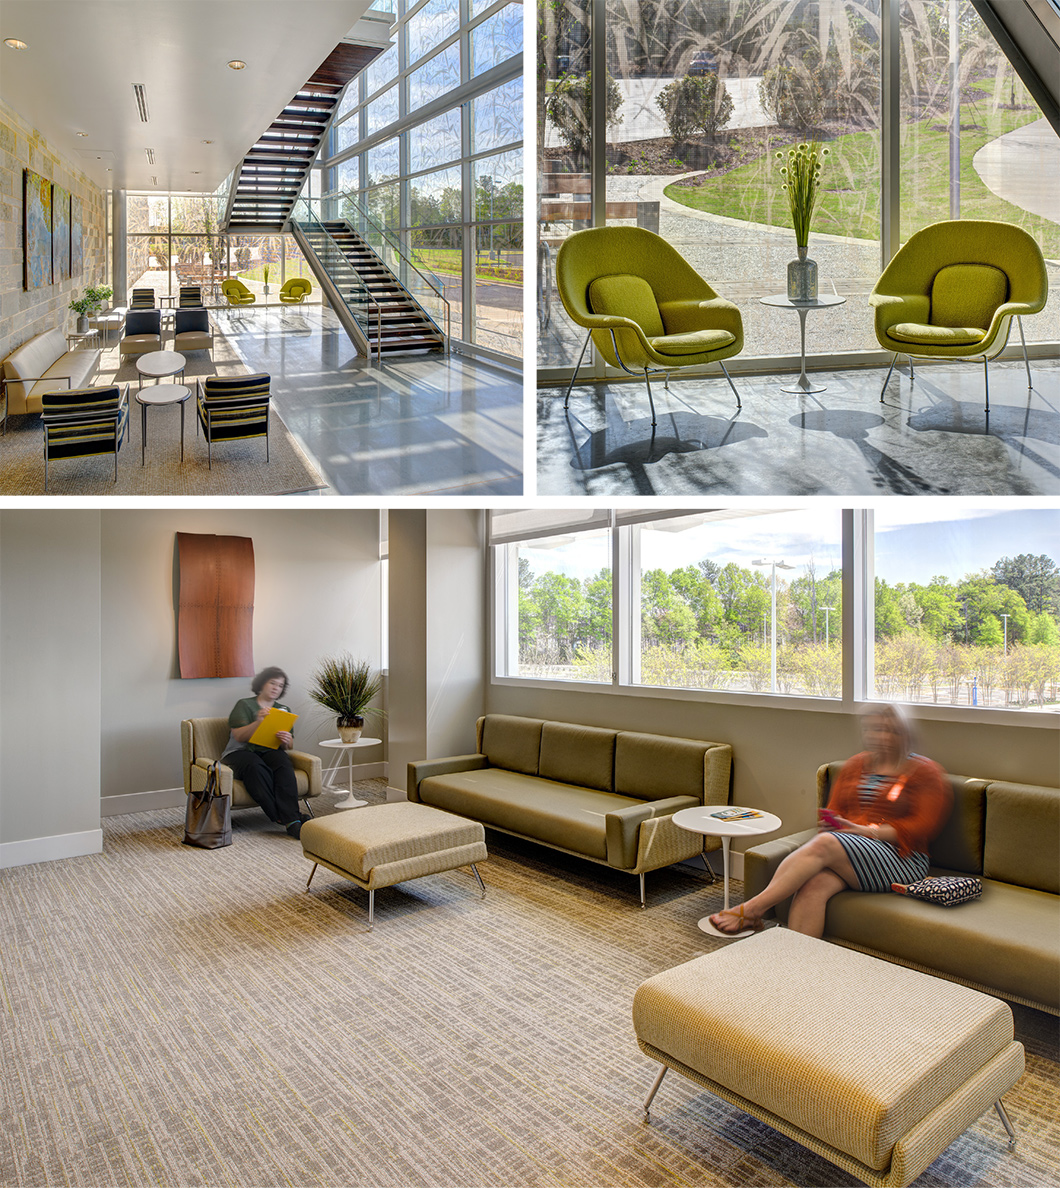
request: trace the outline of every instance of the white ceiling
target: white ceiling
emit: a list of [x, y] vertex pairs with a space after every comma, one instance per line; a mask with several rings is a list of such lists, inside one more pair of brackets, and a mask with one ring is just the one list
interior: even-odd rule
[[[18, 52], [0, 44], [0, 97], [44, 137], [53, 149], [80, 164], [84, 172], [102, 188], [213, 191], [368, 8], [372, 0], [0, 0], [0, 40], [17, 37], [30, 47]], [[145, 84], [150, 123], [140, 121], [131, 85]], [[235, 72], [226, 66], [229, 59], [244, 59], [248, 68]], [[155, 164], [149, 166], [144, 149], [154, 149]]]

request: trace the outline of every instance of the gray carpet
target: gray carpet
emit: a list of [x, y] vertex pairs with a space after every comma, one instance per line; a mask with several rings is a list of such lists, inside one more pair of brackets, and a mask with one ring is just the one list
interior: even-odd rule
[[[213, 853], [181, 846], [181, 812], [168, 810], [105, 819], [103, 855], [6, 870], [0, 877], [0, 959], [3, 1060], [0, 1183], [7, 1185], [192, 1185], [537, 1186], [844, 1185], [851, 1177], [752, 1118], [671, 1074], [656, 1099], [651, 1127], [639, 1111], [656, 1067], [639, 1053], [630, 1026], [631, 995], [642, 978], [722, 944], [696, 930], [697, 917], [720, 906], [721, 892], [691, 870], [677, 869], [649, 876], [649, 909], [639, 910], [634, 879], [490, 834], [491, 860], [480, 867], [489, 891], [484, 901], [465, 870], [436, 875], [377, 893], [377, 928], [366, 932], [366, 893], [321, 868], [308, 895], [301, 847], [254, 811], [235, 813], [233, 846]], [[1060, 1156], [1056, 1019], [1016, 1007], [1017, 1035], [1028, 1047], [1028, 1071], [1006, 1100], [1022, 1141], [1011, 1155], [995, 1115], [985, 1115], [917, 1181], [920, 1188], [1054, 1184]], [[383, 794], [378, 780], [367, 786], [372, 800]]]
[[104, 352], [96, 384], [129, 383], [130, 431], [118, 453], [118, 479], [115, 483], [113, 455], [50, 463], [48, 491], [44, 491], [43, 435], [39, 415], [12, 416], [0, 445], [0, 493], [5, 495], [188, 496], [280, 495], [321, 489], [327, 485], [287, 430], [274, 407], [271, 411], [269, 460], [267, 464], [264, 437], [223, 443], [214, 448], [212, 469], [208, 464], [207, 448], [201, 433], [197, 436], [195, 409], [196, 380], [204, 376], [245, 374], [248, 370], [229, 341], [216, 326], [213, 352], [197, 351], [186, 354], [185, 384], [193, 391], [185, 405], [184, 462], [180, 462], [180, 412], [178, 407], [154, 407], [147, 410], [147, 449], [141, 466], [142, 410], [135, 398], [139, 380], [134, 359], [121, 360], [115, 342]]

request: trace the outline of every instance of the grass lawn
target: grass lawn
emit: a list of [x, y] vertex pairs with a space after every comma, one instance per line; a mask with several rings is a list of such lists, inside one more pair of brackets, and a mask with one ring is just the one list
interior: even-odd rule
[[[827, 143], [830, 153], [822, 173], [822, 185], [813, 219], [812, 231], [875, 240], [880, 236], [879, 137], [878, 131], [842, 134]], [[961, 109], [961, 217], [1011, 222], [1031, 233], [1047, 257], [1060, 258], [1060, 224], [1024, 211], [996, 196], [982, 182], [971, 163], [975, 152], [996, 137], [1040, 118], [1037, 110], [991, 110], [988, 96], [963, 105]], [[775, 154], [771, 152], [695, 187], [672, 184], [665, 189], [667, 197], [695, 209], [742, 220], [790, 228], [792, 224]], [[902, 138], [901, 210], [903, 239], [918, 228], [949, 217], [949, 135], [943, 126], [946, 116], [934, 116], [904, 125]]]
[[[461, 274], [461, 251], [457, 249], [435, 248], [414, 248], [416, 263], [440, 276], [459, 278]], [[521, 264], [513, 266], [503, 261], [504, 252], [500, 261], [476, 260], [476, 279], [493, 283], [521, 283], [522, 268]]]

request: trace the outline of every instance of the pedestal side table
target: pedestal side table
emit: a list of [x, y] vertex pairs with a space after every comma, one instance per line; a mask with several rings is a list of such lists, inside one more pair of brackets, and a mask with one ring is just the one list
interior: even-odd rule
[[[367, 804], [366, 800], [356, 798], [353, 794], [353, 751], [358, 748], [380, 745], [382, 740], [378, 738], [368, 738], [362, 737], [355, 742], [346, 743], [337, 738], [320, 741], [319, 746], [336, 752], [328, 767], [323, 774], [323, 787], [325, 791], [347, 793], [346, 798], [336, 803], [335, 808], [342, 809], [361, 807]], [[331, 781], [341, 770], [345, 764], [348, 787], [335, 786]]]
[[846, 297], [835, 295], [823, 295], [811, 301], [794, 301], [782, 294], [760, 298], [760, 303], [771, 307], [792, 309], [798, 312], [800, 320], [800, 360], [801, 366], [799, 378], [794, 385], [782, 386], [780, 390], [789, 393], [814, 393], [826, 391], [826, 386], [813, 384], [806, 373], [806, 317], [808, 312], [843, 305], [846, 301]]
[[[760, 810], [745, 809], [740, 806], [705, 805], [680, 810], [672, 816], [674, 824], [681, 828], [707, 836], [719, 837], [722, 841], [724, 881], [724, 909], [729, 909], [729, 892], [730, 846], [732, 838], [748, 837], [774, 832], [782, 827], [782, 820], [776, 815]], [[698, 920], [700, 929], [713, 935], [736, 937], [751, 935], [752, 929], [736, 933], [720, 933], [709, 923], [709, 916]], [[734, 810], [759, 813], [754, 817], [739, 819], [720, 819], [716, 813]]]

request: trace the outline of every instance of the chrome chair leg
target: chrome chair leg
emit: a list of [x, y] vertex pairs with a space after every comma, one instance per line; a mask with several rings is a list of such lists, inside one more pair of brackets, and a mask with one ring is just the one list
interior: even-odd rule
[[640, 900], [641, 908], [646, 908], [645, 883], [645, 873], [640, 873], [639, 878]]
[[657, 424], [655, 408], [650, 383], [648, 367], [644, 367], [644, 377], [646, 383], [652, 419], [651, 423], [653, 427]]
[[668, 1066], [664, 1064], [654, 1082], [648, 1095], [643, 1104], [644, 1116], [645, 1123], [650, 1123], [650, 1106], [668, 1070]]
[[914, 361], [912, 355], [907, 356], [909, 365], [911, 385], [915, 382]]
[[368, 925], [368, 930], [372, 930], [374, 926], [374, 890], [369, 890], [369, 902]]
[[719, 364], [726, 378], [736, 397], [738, 409], [742, 409], [742, 403], [738, 392], [723, 362], [719, 360]]
[[1028, 389], [1034, 388], [1029, 365], [1029, 361], [1023, 329], [1021, 316], [1017, 315], [1017, 321], [1020, 333], [1021, 341], [1028, 380]]
[[989, 413], [989, 387], [988, 364], [988, 359], [985, 355], [983, 360], [984, 366], [984, 380], [985, 402], [985, 411]]
[[893, 358], [882, 388], [880, 398], [880, 402], [883, 403], [886, 389], [897, 362], [898, 355], [895, 353]]
[[565, 397], [564, 410], [569, 409], [569, 401], [572, 389], [579, 369], [583, 360], [585, 352], [591, 338], [592, 331], [589, 331], [584, 342], [575, 370], [569, 383]]
[[470, 867], [479, 885], [481, 893], [481, 898], [485, 898], [486, 894], [486, 887], [477, 869], [477, 865], [471, 862]]
[[1011, 1151], [1015, 1150], [1017, 1142], [1017, 1134], [1005, 1110], [1001, 1100], [999, 1098], [995, 1103], [995, 1109], [1008, 1135], [1008, 1149]]

